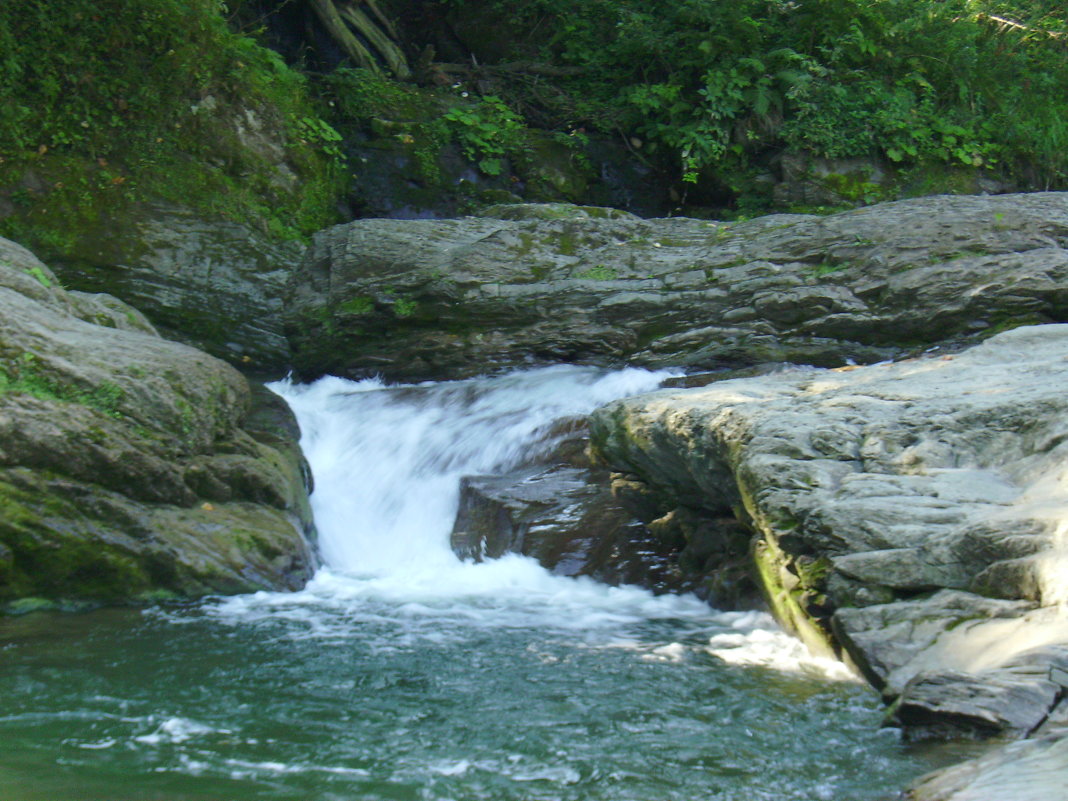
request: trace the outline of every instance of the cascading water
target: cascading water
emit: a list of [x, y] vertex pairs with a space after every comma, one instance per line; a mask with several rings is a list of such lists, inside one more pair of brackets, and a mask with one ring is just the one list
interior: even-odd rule
[[0, 621], [0, 797], [7, 801], [246, 800], [623, 801], [882, 799], [915, 775], [956, 755], [911, 752], [878, 726], [880, 709], [867, 690], [808, 654], [760, 613], [718, 613], [692, 597], [653, 596], [646, 591], [551, 575], [531, 560], [515, 555], [479, 564], [458, 561], [447, 544], [462, 475], [503, 470], [550, 444], [553, 423], [624, 395], [653, 388], [663, 376], [636, 370], [611, 372], [561, 366], [481, 380], [399, 387], [329, 378], [310, 386], [277, 385], [298, 416], [316, 485], [313, 501], [325, 566], [301, 593], [260, 593], [147, 611], [103, 610], [82, 616], [34, 615]]

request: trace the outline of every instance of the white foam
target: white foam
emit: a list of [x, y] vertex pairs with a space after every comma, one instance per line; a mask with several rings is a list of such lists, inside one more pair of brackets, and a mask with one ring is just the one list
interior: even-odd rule
[[708, 649], [726, 661], [791, 669], [831, 669], [808, 656], [803, 645], [781, 633], [769, 617], [724, 616], [692, 596], [655, 595], [637, 587], [610, 587], [586, 578], [555, 577], [532, 560], [515, 554], [477, 564], [458, 560], [448, 544], [462, 476], [500, 472], [554, 445], [554, 427], [560, 420], [581, 416], [614, 399], [656, 388], [669, 373], [629, 369], [614, 372], [560, 365], [487, 379], [388, 388], [377, 379], [354, 382], [330, 376], [305, 387], [282, 382], [271, 386], [289, 402], [302, 428], [301, 444], [314, 476], [313, 507], [325, 566], [301, 593], [264, 593], [221, 599], [208, 612], [234, 622], [271, 619], [292, 622], [289, 636], [307, 638], [348, 637], [356, 624], [382, 624], [391, 634], [376, 647], [404, 647], [415, 641], [443, 641], [480, 628], [506, 626], [604, 634], [598, 644], [635, 648], [651, 660], [681, 661], [688, 650], [678, 643], [642, 643], [627, 631], [636, 624], [659, 619], [687, 620], [691, 630], [719, 631], [731, 625], [731, 640], [715, 635]]
[[813, 655], [801, 641], [789, 635], [776, 626], [771, 616], [761, 612], [723, 613], [719, 621], [730, 625], [731, 631], [714, 634], [709, 640], [707, 651], [726, 662], [737, 665], [758, 666], [788, 672], [806, 673], [842, 681], [858, 681], [858, 677], [847, 667], [839, 661]]
[[229, 730], [216, 729], [193, 720], [179, 717], [173, 717], [164, 721], [152, 733], [138, 736], [133, 738], [134, 741], [149, 745], [172, 744], [182, 743], [195, 737], [218, 733], [229, 733]]

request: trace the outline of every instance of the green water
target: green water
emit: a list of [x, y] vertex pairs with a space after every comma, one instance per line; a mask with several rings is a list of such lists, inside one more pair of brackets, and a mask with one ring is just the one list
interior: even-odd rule
[[709, 634], [725, 627], [717, 618], [638, 621], [576, 631], [524, 624], [522, 615], [490, 626], [477, 620], [482, 610], [368, 602], [346, 610], [302, 604], [258, 615], [218, 616], [211, 606], [165, 611], [108, 610], [68, 615], [44, 613], [0, 620], [0, 798], [11, 801], [315, 799], [473, 800], [602, 799], [606, 801], [888, 799], [910, 779], [952, 758], [954, 754], [912, 750], [879, 725], [881, 709], [866, 687], [801, 673], [729, 665], [706, 649]]

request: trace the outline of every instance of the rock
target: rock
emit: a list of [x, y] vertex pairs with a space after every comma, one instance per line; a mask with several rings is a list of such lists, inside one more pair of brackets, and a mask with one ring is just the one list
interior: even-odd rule
[[612, 498], [605, 475], [599, 480], [587, 470], [559, 465], [527, 468], [501, 476], [468, 477], [462, 480], [460, 505], [452, 536], [453, 549], [463, 558], [479, 561], [515, 552], [530, 556], [556, 574], [572, 576], [585, 575], [609, 584], [636, 584], [659, 592], [689, 590], [670, 551]]
[[1049, 801], [1064, 797], [1064, 789], [1068, 784], [1068, 734], [1058, 735], [1011, 743], [987, 753], [981, 757], [922, 777], [903, 794], [906, 801], [1017, 801]]
[[1064, 541], [1068, 478], [1068, 325], [1020, 327], [961, 353], [839, 370], [801, 369], [720, 382], [696, 389], [666, 390], [609, 404], [591, 417], [591, 440], [598, 459], [627, 477], [629, 493], [663, 513], [685, 508], [712, 520], [731, 514], [757, 535], [753, 553], [764, 591], [778, 618], [817, 648], [852, 661], [896, 706], [897, 721], [916, 737], [926, 732], [1021, 735], [1042, 721], [1058, 698], [1048, 674], [1068, 644], [1068, 545]]
[[328, 372], [352, 376], [379, 373], [398, 379], [458, 377], [495, 369], [561, 361], [596, 364], [685, 365], [706, 370], [784, 361], [829, 366], [888, 359], [934, 344], [972, 342], [1022, 323], [1068, 321], [1068, 193], [1042, 193], [991, 197], [932, 197], [878, 205], [829, 216], [777, 215], [731, 224], [679, 218], [649, 220], [579, 214], [511, 214], [446, 220], [359, 220], [318, 233], [291, 285], [286, 323], [297, 367], [306, 378]]
[[546, 432], [542, 446], [534, 451], [528, 462], [503, 475], [463, 477], [461, 484], [460, 502], [451, 537], [452, 548], [461, 558], [479, 561], [498, 558], [510, 552], [530, 556], [557, 575], [589, 576], [608, 584], [635, 584], [659, 592], [691, 590], [697, 588], [680, 570], [674, 555], [676, 545], [655, 535], [614, 499], [606, 471], [591, 469], [587, 453], [588, 429], [584, 418], [563, 419]]
[[282, 298], [288, 277], [299, 260], [304, 247], [294, 242], [281, 244], [239, 222], [212, 220], [182, 208], [158, 206], [142, 207], [121, 223], [121, 236], [114, 235], [114, 221], [102, 221], [97, 232], [85, 232], [75, 244], [71, 253], [53, 263], [63, 282], [77, 289], [113, 295], [140, 309], [163, 333], [235, 364], [280, 372], [289, 368], [290, 349], [283, 333]]
[[773, 187], [773, 197], [777, 206], [807, 206], [857, 204], [889, 196], [892, 190], [891, 179], [882, 165], [875, 158], [823, 158], [804, 153], [785, 153], [778, 162], [783, 179]]
[[114, 298], [66, 292], [52, 271], [19, 245], [0, 239], [0, 603], [26, 597], [118, 601], [167, 593], [178, 597], [301, 587], [315, 565], [306, 537], [312, 527], [301, 460], [292, 437], [295, 424], [281, 405], [251, 392], [245, 378], [223, 362], [187, 346], [160, 338], [138, 312]]

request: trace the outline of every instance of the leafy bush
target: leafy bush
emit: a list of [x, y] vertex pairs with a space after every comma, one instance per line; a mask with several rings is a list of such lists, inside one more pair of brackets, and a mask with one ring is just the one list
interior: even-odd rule
[[[331, 222], [334, 187], [340, 174], [336, 132], [323, 122], [309, 98], [303, 75], [287, 66], [278, 54], [229, 29], [219, 0], [23, 0], [0, 5], [0, 186], [18, 184], [28, 169], [49, 184], [46, 192], [31, 184], [27, 207], [31, 213], [0, 223], [0, 234], [21, 224], [37, 239], [47, 238], [60, 209], [109, 208], [126, 201], [161, 198], [261, 223], [268, 231], [291, 238]], [[280, 159], [305, 180], [308, 192], [288, 193], [277, 178]], [[250, 143], [257, 126], [285, 144], [281, 155]]]
[[554, 79], [566, 92], [539, 94], [561, 127], [582, 125], [626, 134], [642, 142], [646, 152], [666, 156], [687, 180], [695, 180], [700, 172], [736, 173], [754, 160], [783, 149], [805, 150], [826, 157], [879, 155], [906, 165], [928, 162], [987, 167], [1033, 165], [1039, 184], [1065, 186], [1068, 176], [1068, 11], [1056, 0], [592, 0], [440, 0], [458, 13], [493, 12], [541, 35], [517, 44], [515, 56], [581, 68], [581, 74]]

